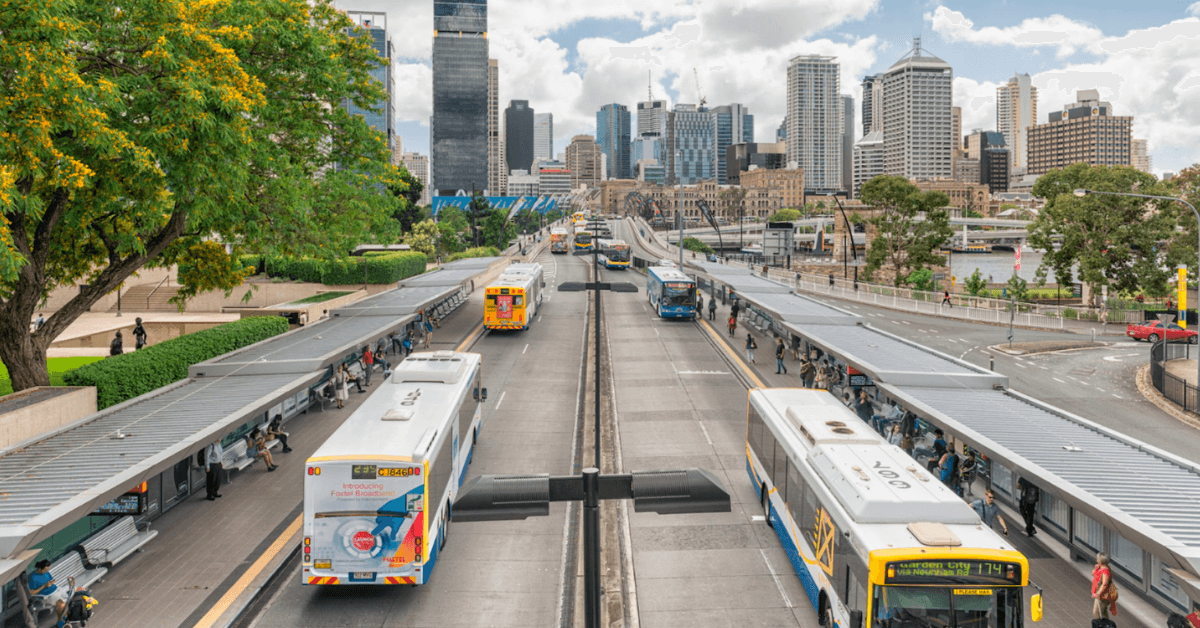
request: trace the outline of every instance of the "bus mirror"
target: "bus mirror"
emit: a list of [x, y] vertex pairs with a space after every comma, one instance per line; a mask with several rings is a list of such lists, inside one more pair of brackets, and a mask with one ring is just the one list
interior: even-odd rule
[[1031, 621], [1035, 622], [1041, 622], [1043, 615], [1043, 610], [1042, 593], [1031, 595], [1030, 602]]
[[862, 628], [863, 624], [863, 612], [860, 610], [852, 610], [850, 613], [849, 624], [850, 628]]
[[476, 402], [480, 401], [480, 389], [477, 387], [473, 389], [473, 398]]
[[486, 401], [488, 396], [487, 389], [482, 387], [481, 392], [481, 401]]

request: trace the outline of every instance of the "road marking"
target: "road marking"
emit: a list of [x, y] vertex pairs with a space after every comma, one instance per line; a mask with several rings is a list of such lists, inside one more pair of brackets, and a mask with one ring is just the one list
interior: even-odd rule
[[759, 515], [754, 515], [750, 518], [752, 522], [758, 522], [765, 521], [765, 516]]
[[715, 446], [709, 435], [702, 421], [697, 421], [710, 447]]
[[296, 517], [271, 545], [250, 567], [202, 618], [196, 623], [194, 628], [211, 628], [216, 622], [241, 595], [251, 583], [300, 530], [303, 519], [303, 514]]
[[730, 375], [731, 373], [723, 371], [677, 371], [677, 374], [682, 375]]
[[756, 388], [768, 388], [765, 384], [746, 364], [741, 358], [739, 354], [728, 346], [723, 339], [712, 327], [707, 320], [700, 319], [701, 327], [715, 340], [718, 347], [728, 355], [736, 366], [754, 383]]
[[498, 400], [494, 408], [494, 410], [498, 410], [506, 394], [506, 391], [502, 391], [501, 397]]
[[958, 342], [957, 340], [949, 338], [945, 339], [949, 342], [957, 344]]
[[1063, 380], [1056, 377], [1052, 377], [1052, 379], [1061, 383], [1068, 383]]
[[1019, 362], [1014, 362], [1015, 365], [1021, 368], [1028, 368], [1027, 366]]
[[529, 346], [528, 342], [525, 346], [525, 347], [522, 352], [522, 355], [524, 355], [529, 347]]
[[966, 339], [960, 338], [959, 340], [964, 343], [967, 343], [968, 341]]
[[1072, 376], [1068, 376], [1070, 375], [1066, 376], [1073, 381], [1082, 383], [1081, 380], [1078, 379]]
[[1106, 390], [1097, 386], [1094, 386], [1101, 392], [1107, 392]]
[[462, 352], [472, 345], [477, 334], [478, 334], [485, 329], [482, 320], [479, 324], [468, 336], [456, 349], [456, 352]]
[[1124, 399], [1122, 396], [1117, 394], [1113, 393], [1113, 396], [1119, 399]]
[[1110, 356], [1106, 356], [1101, 359], [1113, 362], [1122, 362], [1121, 358], [1126, 357], [1141, 356], [1145, 354], [1139, 353], [1128, 353], [1130, 354], [1125, 354]]
[[898, 321], [903, 324], [910, 325], [912, 324], [909, 321], [903, 320]]
[[784, 602], [787, 607], [791, 609], [792, 605], [784, 590], [782, 584], [777, 574], [766, 555], [764, 549], [760, 548], [760, 553], [769, 571]]

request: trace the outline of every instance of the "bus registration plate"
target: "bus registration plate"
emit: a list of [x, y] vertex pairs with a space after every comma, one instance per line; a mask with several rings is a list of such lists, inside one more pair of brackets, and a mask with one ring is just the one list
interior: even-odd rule
[[375, 572], [352, 572], [350, 575], [350, 580], [355, 581], [375, 581]]

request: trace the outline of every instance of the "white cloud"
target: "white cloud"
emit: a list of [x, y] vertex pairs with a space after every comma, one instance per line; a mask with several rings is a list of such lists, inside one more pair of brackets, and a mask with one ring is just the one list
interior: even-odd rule
[[1189, 6], [1186, 10], [1186, 14], [1196, 17], [1200, 17], [1200, 2], [1195, 2]]
[[[994, 82], [980, 82], [966, 77], [955, 77], [953, 83], [952, 103], [962, 109], [962, 134], [966, 135], [977, 129], [982, 130], [996, 130], [996, 90], [999, 84]], [[962, 136], [954, 140], [961, 146]]]
[[1069, 56], [1081, 48], [1090, 49], [1104, 36], [1100, 30], [1057, 14], [1046, 18], [1028, 18], [1016, 26], [1001, 28], [990, 26], [976, 29], [974, 23], [961, 12], [952, 10], [944, 6], [939, 6], [931, 13], [926, 13], [923, 18], [932, 25], [933, 30], [951, 41], [961, 41], [980, 44], [1002, 45], [1006, 44], [1021, 47], [1057, 47], [1058, 57]]

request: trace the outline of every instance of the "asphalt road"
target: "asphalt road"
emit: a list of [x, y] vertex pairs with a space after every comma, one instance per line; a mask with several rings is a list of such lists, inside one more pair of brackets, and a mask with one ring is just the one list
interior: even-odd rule
[[[556, 625], [561, 591], [566, 505], [552, 504], [549, 517], [506, 522], [450, 523], [447, 544], [430, 583], [419, 587], [301, 586], [298, 567], [290, 569], [253, 626], [260, 628], [315, 628], [357, 626], [392, 628], [475, 626], [547, 627]], [[489, 394], [481, 434], [469, 472], [469, 478], [480, 474], [571, 473], [585, 306], [584, 295], [554, 291], [558, 281], [585, 280], [586, 264], [578, 258], [551, 255], [547, 250], [538, 260], [546, 269], [547, 289], [543, 309], [528, 332], [488, 333], [471, 350], [483, 354], [484, 382]]]

